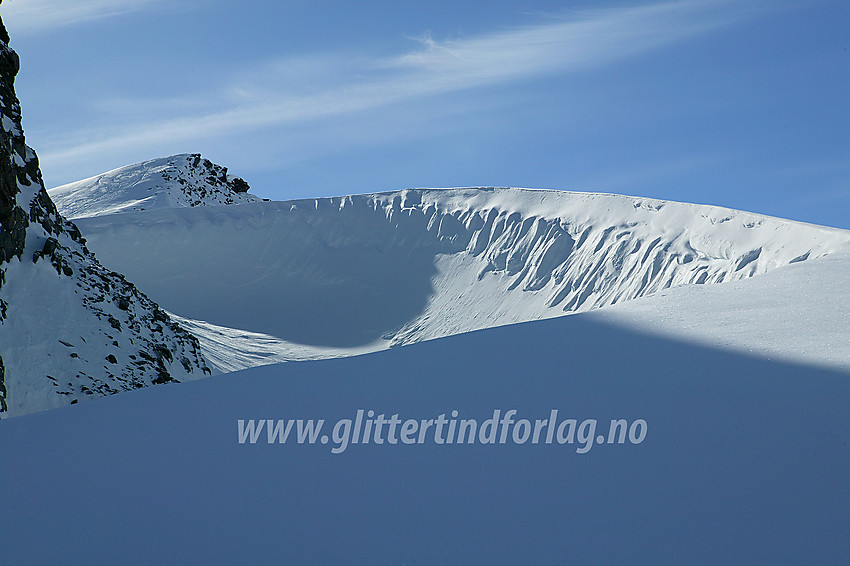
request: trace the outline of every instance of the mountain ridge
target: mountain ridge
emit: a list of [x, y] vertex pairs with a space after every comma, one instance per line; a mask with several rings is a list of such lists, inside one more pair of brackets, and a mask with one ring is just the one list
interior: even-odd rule
[[[848, 231], [711, 206], [618, 195], [488, 187], [477, 189], [416, 189], [359, 195], [200, 208], [169, 208], [79, 219], [97, 252], [128, 273], [215, 352], [218, 368], [224, 372], [256, 364], [357, 354], [478, 329], [600, 308], [655, 293], [673, 286], [739, 280], [840, 251], [850, 245]], [[114, 242], [139, 242], [143, 234], [144, 242], [118, 250]]]

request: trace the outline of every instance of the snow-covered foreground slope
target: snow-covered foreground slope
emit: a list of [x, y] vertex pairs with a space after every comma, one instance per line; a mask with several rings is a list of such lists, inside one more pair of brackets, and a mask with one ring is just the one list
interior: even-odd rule
[[475, 189], [417, 190], [336, 198], [198, 208], [171, 208], [79, 219], [79, 224], [100, 258], [135, 281], [198, 336], [215, 367], [224, 371], [287, 359], [310, 359], [371, 351], [499, 325], [551, 317], [621, 303], [679, 285], [730, 282], [849, 249], [850, 232], [798, 223], [727, 209], [615, 195], [491, 188]]
[[97, 176], [58, 187], [49, 190], [50, 197], [65, 217], [72, 219], [114, 213], [166, 207], [184, 207], [226, 205], [262, 201], [259, 197], [247, 193], [249, 186], [243, 179], [227, 174], [227, 168], [215, 164], [197, 154], [181, 154], [151, 160], [119, 168]]
[[[0, 555], [4, 564], [236, 564], [841, 564], [850, 552], [850, 486], [845, 478], [850, 465], [850, 374], [762, 359], [626, 329], [585, 313], [449, 337], [363, 356], [261, 367], [193, 382], [146, 389], [0, 423], [0, 485], [7, 486], [0, 523]], [[359, 409], [402, 419], [473, 418], [481, 425], [497, 411], [518, 410], [513, 421], [547, 419], [556, 408], [558, 419], [598, 420], [590, 438], [608, 433], [610, 419], [647, 422], [642, 443], [592, 444], [584, 455], [577, 435], [572, 443], [518, 442], [525, 424], [509, 428], [505, 444], [483, 444], [389, 444], [387, 425], [382, 428], [383, 444], [351, 444], [339, 455], [330, 452], [338, 443], [298, 445], [294, 431], [285, 444], [270, 444], [263, 428], [254, 443], [239, 444], [237, 419], [325, 419], [328, 435], [339, 419], [355, 419]], [[776, 321], [767, 310], [759, 321], [767, 327]]]

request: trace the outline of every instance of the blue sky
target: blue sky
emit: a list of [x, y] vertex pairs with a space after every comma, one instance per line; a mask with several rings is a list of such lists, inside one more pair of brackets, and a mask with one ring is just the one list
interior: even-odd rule
[[0, 10], [24, 64], [17, 83], [28, 141], [39, 153], [48, 188], [120, 166], [171, 153], [199, 152], [248, 180], [256, 194], [277, 200], [430, 186], [513, 186], [611, 192], [726, 206], [850, 229], [850, 4], [842, 0], [708, 0], [665, 2], [538, 1], [480, 2], [141, 0], [6, 0]]

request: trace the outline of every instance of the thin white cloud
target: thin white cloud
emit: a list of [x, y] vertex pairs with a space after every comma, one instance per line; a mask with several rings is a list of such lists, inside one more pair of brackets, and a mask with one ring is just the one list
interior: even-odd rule
[[[73, 133], [61, 141], [57, 140], [41, 145], [43, 161], [57, 167], [104, 154], [137, 150], [141, 153], [156, 152], [167, 143], [184, 142], [190, 147], [210, 137], [233, 136], [261, 129], [279, 128], [328, 117], [352, 114], [423, 97], [591, 68], [660, 48], [738, 21], [743, 14], [725, 1], [699, 1], [664, 3], [635, 8], [604, 10], [548, 20], [542, 23], [473, 37], [442, 41], [424, 38], [416, 50], [390, 57], [360, 63], [350, 82], [340, 82], [337, 77], [317, 82], [313, 76], [308, 83], [323, 85], [316, 91], [292, 90], [292, 65], [280, 66], [289, 74], [279, 82], [269, 70], [276, 66], [272, 63], [265, 64], [255, 79], [243, 73], [222, 90], [208, 93], [207, 98], [215, 101], [220, 110], [207, 113], [129, 123], [117, 116], [113, 129]], [[209, 108], [202, 96], [198, 107]], [[229, 99], [230, 105], [220, 103]]]
[[80, 23], [135, 12], [163, 2], [160, 0], [6, 0], [3, 6], [3, 18], [9, 28], [13, 28], [16, 33], [29, 33], [48, 30]]
[[704, 2], [692, 2], [688, 4], [672, 3], [617, 10], [600, 11], [562, 20], [472, 38], [437, 42], [427, 36], [421, 40], [422, 49], [386, 60], [382, 65], [389, 68], [421, 70], [450, 88], [516, 79], [542, 74], [583, 69], [637, 54], [684, 39], [728, 23], [734, 17], [732, 13], [720, 10], [708, 10]]

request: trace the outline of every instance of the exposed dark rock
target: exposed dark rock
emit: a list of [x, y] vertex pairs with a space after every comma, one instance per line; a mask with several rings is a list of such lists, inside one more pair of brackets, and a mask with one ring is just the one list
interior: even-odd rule
[[[246, 193], [250, 190], [250, 186], [244, 179], [229, 175], [226, 167], [215, 164], [208, 159], [202, 158], [200, 154], [191, 154], [188, 159], [192, 167], [203, 171], [203, 179], [209, 186], [208, 188], [196, 183], [190, 184], [187, 180], [167, 173], [162, 176], [166, 180], [175, 180], [180, 184], [185, 195], [193, 201], [192, 205], [201, 204], [214, 190], [220, 193]], [[228, 204], [233, 202], [224, 201]]]
[[231, 187], [233, 191], [239, 193], [243, 193], [247, 192], [250, 188], [247, 182], [242, 179], [238, 177], [234, 177], [231, 182]]
[[0, 412], [4, 412], [7, 410], [6, 397], [7, 391], [5, 385], [5, 368], [3, 364], [2, 358], [0, 358]]

